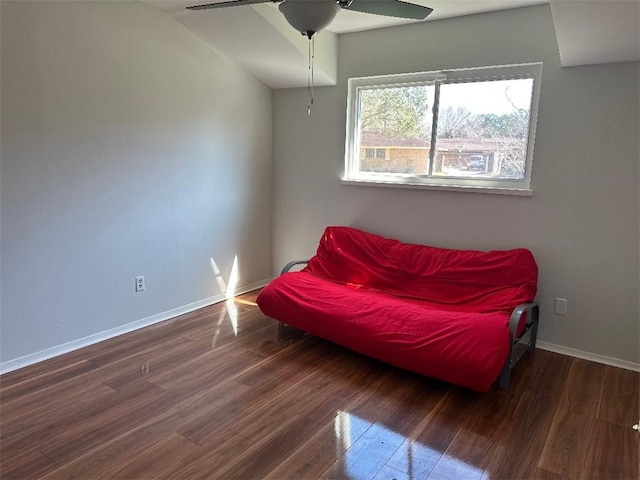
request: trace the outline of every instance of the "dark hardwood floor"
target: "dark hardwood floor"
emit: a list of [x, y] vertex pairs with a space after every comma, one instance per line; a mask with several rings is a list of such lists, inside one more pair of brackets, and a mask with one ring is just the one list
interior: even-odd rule
[[639, 374], [539, 350], [525, 357], [515, 368], [509, 390], [493, 389], [484, 395], [403, 371], [290, 329], [280, 338], [276, 322], [263, 316], [253, 302], [255, 293], [238, 297], [230, 308], [223, 303], [0, 376], [0, 476], [4, 479], [192, 478], [347, 479], [638, 479], [640, 436], [630, 427], [639, 421]]

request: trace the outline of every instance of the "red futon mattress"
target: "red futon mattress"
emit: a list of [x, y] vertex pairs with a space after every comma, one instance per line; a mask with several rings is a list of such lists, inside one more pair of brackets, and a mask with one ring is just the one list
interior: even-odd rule
[[258, 296], [257, 303], [265, 315], [361, 353], [421, 374], [480, 391], [487, 391], [500, 373], [509, 353], [509, 319], [514, 307], [534, 300], [537, 287], [537, 267], [531, 252], [525, 249], [486, 252], [448, 249], [405, 243], [348, 227], [327, 227], [320, 241], [316, 254], [302, 271], [285, 273], [266, 286]]

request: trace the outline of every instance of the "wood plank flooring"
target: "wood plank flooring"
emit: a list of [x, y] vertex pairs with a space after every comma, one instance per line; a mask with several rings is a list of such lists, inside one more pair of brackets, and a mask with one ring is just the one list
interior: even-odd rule
[[494, 387], [485, 395], [406, 372], [289, 328], [279, 337], [277, 322], [263, 316], [254, 302], [257, 291], [237, 298], [231, 310], [223, 303], [0, 376], [0, 475], [2, 479], [196, 479], [359, 479], [380, 480], [439, 479], [638, 479], [640, 436], [630, 428], [640, 419], [638, 373], [538, 350], [524, 357], [515, 369], [507, 392]]

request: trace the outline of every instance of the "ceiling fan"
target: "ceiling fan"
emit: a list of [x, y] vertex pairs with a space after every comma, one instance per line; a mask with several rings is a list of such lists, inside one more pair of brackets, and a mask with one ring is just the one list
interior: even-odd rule
[[263, 3], [280, 3], [279, 9], [290, 25], [310, 39], [317, 32], [328, 26], [335, 17], [338, 11], [342, 9], [366, 13], [410, 19], [421, 20], [425, 18], [432, 12], [431, 8], [399, 0], [229, 0], [220, 2], [185, 7], [190, 10], [201, 10], [234, 6], [239, 6]]

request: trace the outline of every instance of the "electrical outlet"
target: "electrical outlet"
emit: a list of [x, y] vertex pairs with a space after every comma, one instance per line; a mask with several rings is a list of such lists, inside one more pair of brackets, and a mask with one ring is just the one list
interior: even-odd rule
[[559, 315], [566, 315], [567, 313], [567, 299], [557, 298], [555, 300], [555, 313]]
[[144, 276], [137, 276], [135, 279], [135, 291], [137, 292], [141, 292], [145, 290], [145, 280]]

